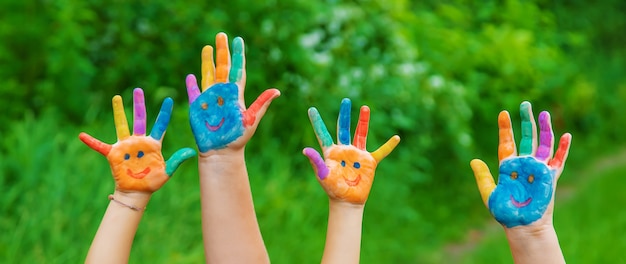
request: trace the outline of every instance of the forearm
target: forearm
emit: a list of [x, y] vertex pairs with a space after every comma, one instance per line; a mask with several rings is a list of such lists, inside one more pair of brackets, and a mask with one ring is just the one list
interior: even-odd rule
[[510, 228], [505, 228], [505, 232], [510, 246], [512, 255], [515, 263], [566, 263], [560, 247], [557, 235], [552, 225], [535, 226], [521, 226]]
[[364, 210], [364, 205], [357, 205], [345, 202], [341, 202], [330, 200], [329, 205], [329, 215], [327, 232], [324, 253], [322, 259], [322, 263], [359, 263], [363, 214]]
[[113, 195], [114, 199], [110, 201], [106, 211], [96, 234], [90, 248], [85, 263], [127, 263], [134, 238], [136, 232], [140, 221], [143, 214], [143, 210], [134, 210], [117, 202], [119, 202], [139, 208], [145, 208], [151, 196], [149, 193], [129, 193], [121, 192], [116, 190]]
[[244, 149], [238, 150], [223, 150], [230, 152], [226, 155], [204, 155], [199, 158], [199, 165], [202, 209], [202, 225], [207, 263], [269, 263], [269, 257], [264, 244], [256, 217], [244, 156]]

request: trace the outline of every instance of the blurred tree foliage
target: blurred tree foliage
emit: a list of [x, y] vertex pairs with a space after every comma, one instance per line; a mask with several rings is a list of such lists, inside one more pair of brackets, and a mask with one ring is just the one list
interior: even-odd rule
[[[213, 43], [215, 34], [223, 30], [231, 37], [242, 36], [246, 42], [248, 81], [246, 96], [248, 104], [266, 88], [277, 87], [283, 95], [273, 103], [247, 152], [262, 153], [264, 145], [279, 144], [284, 152], [267, 155], [292, 155], [306, 146], [318, 146], [305, 114], [308, 107], [316, 106], [332, 131], [341, 98], [350, 97], [355, 107], [366, 103], [372, 110], [368, 148], [373, 150], [393, 134], [399, 134], [403, 141], [377, 173], [389, 179], [393, 193], [387, 194], [423, 206], [397, 212], [407, 218], [464, 219], [456, 213], [462, 207], [480, 207], [468, 163], [471, 158], [479, 157], [496, 166], [497, 114], [503, 109], [509, 110], [517, 123], [519, 102], [530, 100], [538, 111], [551, 111], [556, 135], [568, 131], [574, 133], [574, 143], [601, 146], [625, 141], [620, 128], [625, 126], [626, 78], [626, 1], [606, 0], [590, 4], [586, 1], [506, 0], [471, 1], [467, 0], [429, 1], [384, 0], [356, 1], [325, 0], [259, 1], [238, 0], [220, 1], [104, 1], [100, 0], [12, 1], [0, 3], [0, 55], [1, 133], [13, 122], [20, 122], [27, 112], [37, 117], [47, 110], [57, 113], [60, 122], [72, 125], [94, 124], [110, 118], [110, 97], [117, 93], [129, 98], [133, 87], [146, 89], [148, 109], [156, 109], [164, 96], [174, 97], [177, 111], [186, 111], [187, 99], [184, 83], [185, 74], [200, 72], [200, 48]], [[305, 158], [295, 161], [296, 171], [311, 172]], [[572, 158], [581, 157], [586, 153], [573, 151]], [[294, 181], [311, 179], [295, 174]], [[186, 125], [186, 120], [178, 120], [178, 125]], [[438, 203], [452, 203], [444, 208]]]

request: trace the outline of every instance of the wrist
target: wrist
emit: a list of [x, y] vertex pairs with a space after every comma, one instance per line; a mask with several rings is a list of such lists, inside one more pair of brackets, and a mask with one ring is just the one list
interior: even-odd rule
[[200, 152], [199, 154], [199, 159], [220, 158], [243, 157], [245, 148], [243, 147], [241, 148], [225, 148], [214, 150], [210, 150], [206, 152]]
[[152, 193], [144, 192], [131, 192], [116, 190], [113, 194], [109, 195], [109, 199], [111, 202], [123, 207], [127, 207], [130, 209], [137, 211], [144, 211], [151, 197]]

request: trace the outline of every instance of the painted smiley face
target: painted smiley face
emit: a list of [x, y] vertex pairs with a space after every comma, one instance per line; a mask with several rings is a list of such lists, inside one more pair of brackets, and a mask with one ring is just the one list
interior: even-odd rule
[[497, 221], [509, 228], [520, 225], [527, 225], [541, 218], [546, 210], [552, 198], [553, 186], [553, 176], [548, 166], [532, 157], [528, 156], [515, 158], [503, 161], [500, 167], [500, 172], [497, 186], [489, 198], [489, 209]]
[[330, 148], [327, 153], [327, 165], [331, 173], [322, 182], [325, 189], [336, 198], [355, 203], [364, 203], [368, 196], [372, 185], [376, 163], [373, 157], [366, 152], [350, 145], [341, 145]]
[[157, 190], [168, 178], [165, 172], [165, 163], [160, 151], [160, 146], [158, 141], [144, 137], [133, 136], [121, 142], [116, 143], [107, 157], [108, 157], [118, 189], [125, 190], [147, 191], [152, 192]]
[[190, 121], [192, 130], [199, 148], [200, 152], [206, 152], [213, 149], [220, 149], [226, 147], [226, 145], [243, 135], [244, 129], [242, 120], [243, 116], [238, 103], [238, 89], [235, 83], [219, 83], [214, 85], [201, 94], [190, 106]]

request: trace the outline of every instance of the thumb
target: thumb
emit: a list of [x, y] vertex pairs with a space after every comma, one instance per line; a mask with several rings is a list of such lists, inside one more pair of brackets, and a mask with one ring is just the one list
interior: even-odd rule
[[323, 159], [319, 153], [315, 150], [315, 149], [308, 147], [304, 149], [303, 150], [303, 154], [308, 157], [309, 160], [317, 176], [320, 180], [324, 180], [328, 175], [329, 174], [329, 170], [326, 166]]
[[274, 99], [280, 96], [281, 92], [277, 89], [268, 89], [263, 92], [250, 106], [244, 113], [244, 118], [243, 122], [245, 127], [249, 127], [258, 124], [259, 120], [263, 117], [267, 109], [273, 100]]
[[166, 166], [165, 170], [167, 175], [171, 177], [173, 174], [183, 162], [192, 157], [196, 155], [196, 151], [190, 148], [184, 148], [175, 152], [166, 162]]
[[488, 166], [480, 159], [475, 159], [470, 162], [470, 165], [474, 173], [479, 191], [484, 204], [488, 207], [488, 201], [491, 194], [496, 186], [492, 175], [489, 170]]

